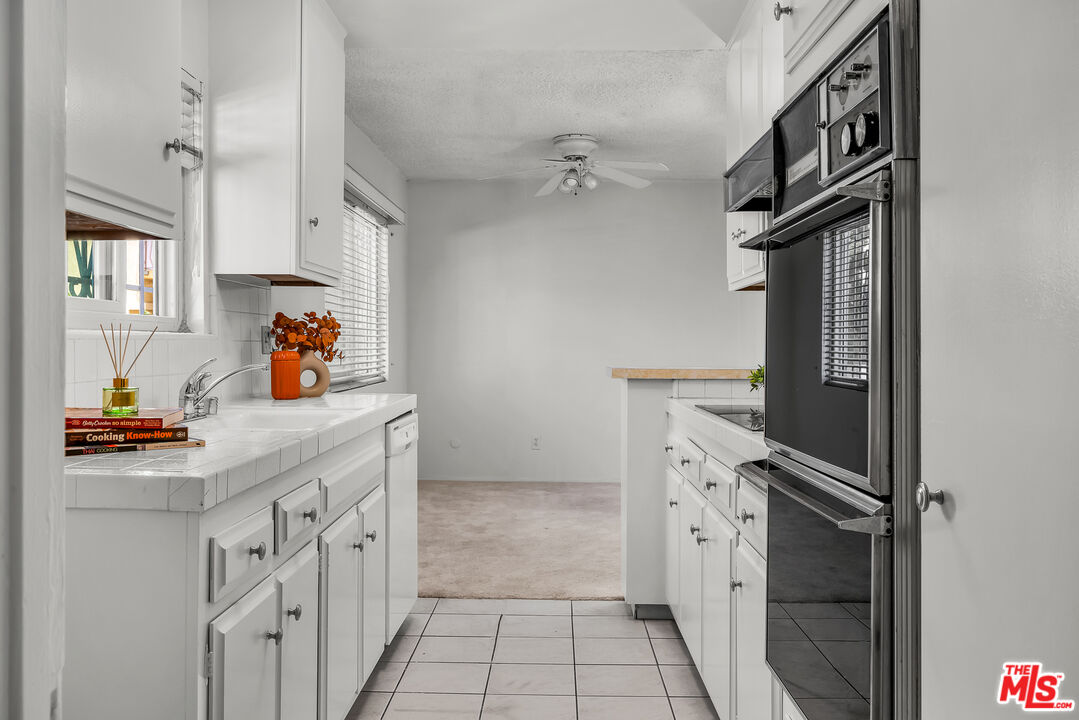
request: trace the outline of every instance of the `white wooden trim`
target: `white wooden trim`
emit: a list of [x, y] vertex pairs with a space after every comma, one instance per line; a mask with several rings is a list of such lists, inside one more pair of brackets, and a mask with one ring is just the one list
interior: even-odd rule
[[847, 8], [853, 4], [854, 0], [829, 0], [798, 39], [785, 54], [786, 73], [790, 75], [793, 71], [819, 43], [827, 32], [839, 19]]
[[384, 194], [350, 165], [346, 163], [345, 168], [345, 182], [353, 191], [360, 195], [361, 199], [388, 219], [391, 224], [406, 225], [407, 216], [406, 212]]

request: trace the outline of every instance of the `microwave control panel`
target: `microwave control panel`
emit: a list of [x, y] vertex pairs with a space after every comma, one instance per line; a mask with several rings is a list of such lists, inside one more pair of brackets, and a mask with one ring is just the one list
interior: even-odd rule
[[850, 170], [888, 152], [891, 140], [887, 23], [885, 19], [877, 25], [852, 50], [824, 76], [817, 86], [820, 178], [823, 185], [829, 185]]

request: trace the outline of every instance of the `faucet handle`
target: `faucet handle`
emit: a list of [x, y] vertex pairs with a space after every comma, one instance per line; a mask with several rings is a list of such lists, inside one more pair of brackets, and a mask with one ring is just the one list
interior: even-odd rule
[[207, 405], [206, 410], [207, 414], [212, 415], [217, 414], [219, 401], [218, 397], [214, 396], [207, 399]]
[[211, 374], [201, 372], [209, 365], [217, 360], [216, 356], [208, 359], [195, 368], [181, 386], [182, 389], [190, 387], [195, 382], [200, 382], [195, 379], [201, 374], [207, 377]]

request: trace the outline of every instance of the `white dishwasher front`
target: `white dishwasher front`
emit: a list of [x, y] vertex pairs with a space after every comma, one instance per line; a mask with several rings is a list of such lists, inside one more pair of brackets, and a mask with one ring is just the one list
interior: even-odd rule
[[410, 412], [386, 424], [386, 475], [385, 482], [387, 498], [387, 606], [386, 643], [391, 643], [418, 598], [418, 494], [417, 473], [418, 413]]

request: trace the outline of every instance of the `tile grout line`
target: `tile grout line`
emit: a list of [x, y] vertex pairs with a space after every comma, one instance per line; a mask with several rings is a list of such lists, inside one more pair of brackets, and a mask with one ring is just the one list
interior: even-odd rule
[[574, 696], [574, 701], [575, 719], [579, 719], [580, 715], [579, 701], [580, 699], [576, 670], [577, 666], [576, 655], [576, 645], [575, 622], [574, 604], [572, 600], [570, 602], [570, 613], [571, 631], [570, 635], [571, 643], [571, 655], [573, 662]]
[[653, 639], [648, 628], [647, 622], [645, 622], [645, 629], [648, 640], [649, 647], [653, 655], [657, 672], [659, 674], [661, 681], [671, 713], [673, 719], [675, 716], [670, 694], [666, 684], [661, 668], [652, 640]]

